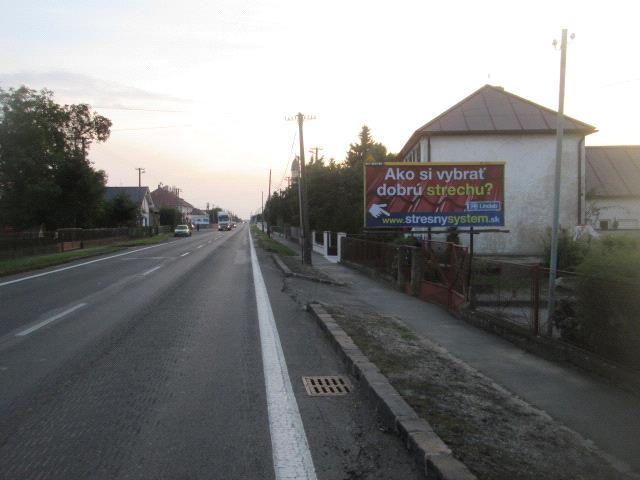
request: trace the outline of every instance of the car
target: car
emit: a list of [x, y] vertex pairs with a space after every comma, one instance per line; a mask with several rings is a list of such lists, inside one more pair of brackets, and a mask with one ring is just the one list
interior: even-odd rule
[[174, 236], [177, 237], [183, 236], [184, 237], [188, 237], [192, 234], [191, 230], [188, 225], [183, 224], [181, 225], [177, 225], [174, 230]]

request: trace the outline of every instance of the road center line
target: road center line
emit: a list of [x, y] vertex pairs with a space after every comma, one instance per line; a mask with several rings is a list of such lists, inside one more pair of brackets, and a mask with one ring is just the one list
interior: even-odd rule
[[27, 329], [16, 334], [16, 336], [25, 336], [65, 316], [87, 305], [87, 303], [81, 303], [47, 319]]
[[37, 274], [8, 281], [2, 282], [0, 283], [0, 287], [48, 275], [80, 267], [99, 262], [131, 254], [165, 245], [173, 242], [168, 242], [166, 243], [162, 243], [126, 252], [85, 262]]
[[316, 475], [304, 428], [290, 380], [287, 367], [264, 280], [259, 265], [250, 233], [249, 232], [252, 269], [256, 299], [267, 401], [274, 468], [276, 480], [292, 479], [307, 480], [316, 480]]
[[188, 255], [192, 252], [188, 251], [190, 252], [186, 252], [180, 255], [180, 257], [183, 257]]
[[199, 245], [195, 248], [199, 249], [203, 247], [204, 245], [205, 244], [201, 244]]
[[159, 265], [157, 266], [152, 268], [146, 271], [141, 274], [142, 276], [146, 276], [161, 268], [162, 266], [163, 265]]

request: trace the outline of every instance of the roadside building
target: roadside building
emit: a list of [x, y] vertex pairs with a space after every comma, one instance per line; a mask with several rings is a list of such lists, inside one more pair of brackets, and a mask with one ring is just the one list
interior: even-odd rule
[[586, 213], [586, 221], [598, 231], [626, 231], [635, 230], [640, 231], [640, 144], [630, 146], [592, 146], [586, 147], [586, 193], [587, 200]]
[[179, 197], [179, 189], [165, 185], [160, 184], [157, 189], [151, 192], [151, 196], [158, 210], [163, 207], [170, 207], [178, 210], [183, 221], [187, 221], [187, 219], [191, 214], [194, 208], [190, 203]]
[[105, 200], [110, 201], [122, 194], [129, 198], [139, 209], [138, 222], [138, 226], [154, 226], [158, 224], [158, 211], [152, 197], [148, 187], [105, 187]]
[[[552, 223], [557, 114], [552, 110], [506, 91], [501, 87], [485, 85], [414, 132], [398, 155], [399, 162], [505, 162], [505, 227], [510, 233], [484, 233], [475, 236], [474, 247], [477, 254], [538, 256], [543, 253], [543, 242]], [[565, 115], [560, 207], [560, 224], [571, 229], [585, 221], [585, 137], [596, 131], [594, 127]], [[468, 244], [468, 235], [461, 235], [461, 240]]]

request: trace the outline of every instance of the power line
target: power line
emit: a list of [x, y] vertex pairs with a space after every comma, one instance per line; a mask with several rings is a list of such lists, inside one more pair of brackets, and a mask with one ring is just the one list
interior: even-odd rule
[[132, 128], [114, 129], [110, 131], [130, 131], [149, 130], [160, 129], [177, 128], [181, 128], [192, 127], [195, 125], [191, 124], [187, 124], [189, 125], [174, 125], [168, 126], [146, 127]]
[[640, 78], [632, 78], [630, 79], [622, 80], [611, 83], [605, 84], [600, 85], [599, 87], [602, 88], [606, 88], [625, 84], [634, 83], [640, 81]]
[[289, 155], [282, 178], [278, 185], [278, 190], [280, 190], [283, 182], [286, 176], [287, 172], [290, 167], [292, 159], [293, 153], [294, 148], [297, 136], [297, 130], [294, 134]]
[[100, 109], [112, 110], [135, 111], [153, 112], [166, 113], [185, 113], [188, 111], [182, 110], [174, 110], [152, 109], [137, 108], [129, 107], [120, 107], [98, 106], [93, 106], [93, 108]]

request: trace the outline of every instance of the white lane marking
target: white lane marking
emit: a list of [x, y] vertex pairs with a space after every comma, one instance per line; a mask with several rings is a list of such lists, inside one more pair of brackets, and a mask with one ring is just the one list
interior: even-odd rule
[[87, 305], [87, 303], [81, 303], [74, 306], [37, 324], [27, 329], [16, 334], [16, 336], [25, 336], [65, 316]]
[[199, 245], [195, 248], [199, 249], [203, 247], [204, 245], [205, 244], [201, 244]]
[[162, 266], [163, 265], [159, 265], [146, 271], [141, 274], [142, 276], [146, 276], [161, 268]]
[[[0, 287], [48, 275], [72, 269], [107, 260], [131, 254], [165, 245], [167, 245], [167, 243], [163, 243], [154, 245], [135, 250], [114, 255], [107, 257], [101, 258], [78, 264], [53, 270], [8, 281], [0, 283]], [[167, 242], [172, 243], [174, 242]]]
[[188, 251], [190, 252], [186, 252], [180, 255], [180, 257], [183, 257], [188, 255], [192, 252]]
[[316, 475], [304, 428], [292, 387], [268, 295], [255, 252], [252, 239], [250, 235], [251, 258], [258, 317], [269, 421], [275, 476], [276, 480], [297, 479], [316, 480]]
[[212, 240], [210, 240], [206, 243], [209, 244], [213, 243], [212, 242]]

